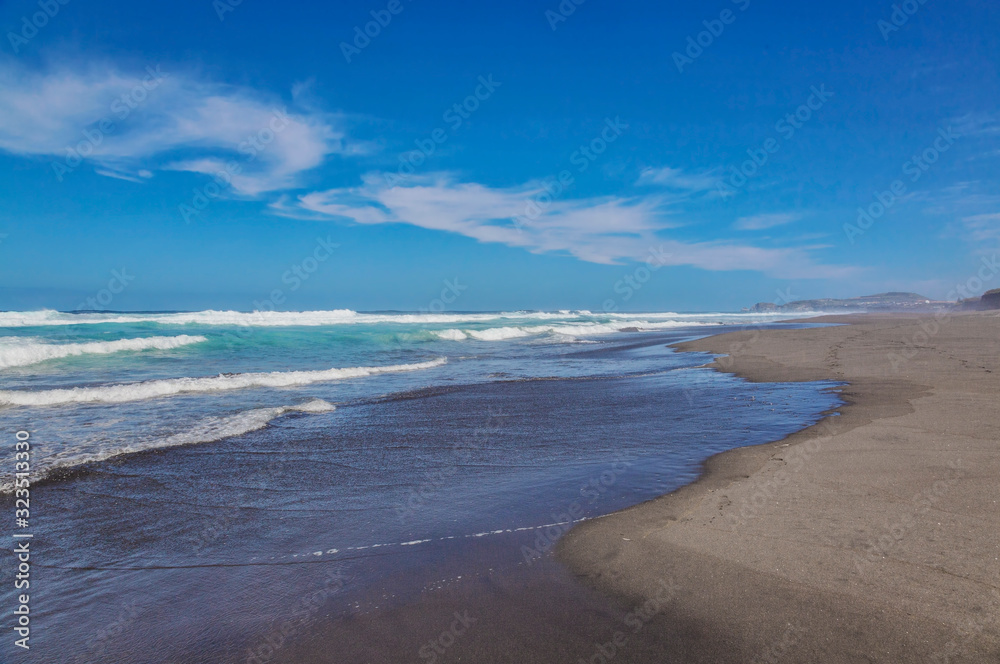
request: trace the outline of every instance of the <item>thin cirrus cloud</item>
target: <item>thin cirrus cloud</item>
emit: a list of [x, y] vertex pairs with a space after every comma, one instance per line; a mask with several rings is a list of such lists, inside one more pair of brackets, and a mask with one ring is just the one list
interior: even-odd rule
[[[214, 175], [227, 170], [234, 192], [249, 196], [296, 186], [302, 173], [320, 165], [328, 155], [352, 151], [336, 117], [321, 113], [288, 111], [281, 102], [254, 90], [202, 80], [189, 74], [161, 70], [158, 66], [126, 73], [112, 67], [31, 71], [15, 63], [0, 61], [0, 150], [19, 155], [50, 158], [56, 170], [63, 166], [77, 167], [79, 156], [102, 175], [134, 181], [146, 180], [155, 170], [187, 171]], [[258, 148], [247, 142], [251, 137], [258, 137]], [[239, 168], [226, 167], [234, 162]]]
[[996, 243], [1000, 241], [1000, 213], [992, 213], [990, 214], [982, 214], [965, 217], [962, 220], [965, 231], [965, 238], [970, 242], [980, 244], [985, 243], [989, 243], [991, 249], [995, 248]]
[[637, 184], [644, 185], [657, 185], [665, 188], [682, 191], [697, 192], [709, 191], [718, 187], [721, 179], [710, 173], [692, 173], [686, 172], [682, 169], [673, 167], [662, 167], [660, 168], [646, 168], [640, 174]]
[[738, 230], [751, 231], [764, 230], [784, 225], [795, 222], [801, 219], [801, 215], [793, 213], [768, 213], [738, 218], [732, 226]]
[[403, 223], [432, 230], [456, 233], [485, 243], [499, 243], [537, 253], [564, 253], [586, 262], [609, 264], [654, 259], [665, 265], [687, 265], [709, 270], [752, 270], [783, 278], [841, 278], [855, 273], [855, 268], [817, 264], [804, 248], [764, 248], [723, 241], [689, 242], [667, 237], [663, 234], [678, 225], [665, 213], [665, 199], [655, 196], [616, 197], [612, 196], [557, 200], [547, 199], [541, 183], [529, 183], [519, 187], [495, 188], [478, 183], [460, 181], [446, 172], [411, 178], [403, 182], [391, 182], [381, 173], [368, 173], [358, 187], [337, 188], [283, 199], [271, 207], [276, 213], [292, 217], [345, 218], [360, 224]]
[[995, 136], [1000, 135], [1000, 114], [979, 112], [973, 112], [954, 119], [954, 132], [959, 136]]

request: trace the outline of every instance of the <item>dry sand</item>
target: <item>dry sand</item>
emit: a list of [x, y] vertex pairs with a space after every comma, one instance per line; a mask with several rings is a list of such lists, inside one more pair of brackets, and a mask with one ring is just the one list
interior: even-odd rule
[[[873, 315], [828, 317], [810, 322], [850, 323], [835, 327], [794, 330], [740, 331], [682, 344], [681, 349], [726, 354], [713, 365], [753, 381], [837, 380], [845, 383], [841, 414], [779, 442], [727, 452], [709, 460], [703, 479], [675, 493], [575, 528], [560, 542], [559, 557], [587, 584], [634, 604], [653, 594], [660, 578], [676, 584], [679, 595], [655, 621], [657, 648], [664, 661], [717, 662], [783, 661], [788, 662], [1000, 662], [1000, 332], [1000, 315], [980, 313], [935, 320], [933, 315]], [[614, 661], [632, 660], [625, 647]]]

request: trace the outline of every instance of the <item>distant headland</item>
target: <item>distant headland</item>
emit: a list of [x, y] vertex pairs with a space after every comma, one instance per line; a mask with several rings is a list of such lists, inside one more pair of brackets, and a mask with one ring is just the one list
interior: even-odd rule
[[754, 313], [812, 311], [837, 312], [858, 311], [930, 311], [955, 308], [965, 310], [977, 310], [1000, 309], [1000, 288], [985, 292], [980, 298], [968, 298], [956, 302], [935, 300], [916, 293], [906, 292], [892, 292], [842, 299], [828, 298], [794, 301], [782, 304], [767, 302], [760, 302], [745, 310]]

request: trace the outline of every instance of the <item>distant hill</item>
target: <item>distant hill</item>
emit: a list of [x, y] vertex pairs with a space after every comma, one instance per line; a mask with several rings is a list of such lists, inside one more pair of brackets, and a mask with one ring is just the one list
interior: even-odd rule
[[756, 304], [747, 310], [754, 313], [797, 311], [899, 311], [929, 310], [952, 306], [952, 303], [937, 301], [915, 293], [901, 292], [890, 292], [845, 299], [819, 299], [795, 301], [779, 305], [765, 302]]

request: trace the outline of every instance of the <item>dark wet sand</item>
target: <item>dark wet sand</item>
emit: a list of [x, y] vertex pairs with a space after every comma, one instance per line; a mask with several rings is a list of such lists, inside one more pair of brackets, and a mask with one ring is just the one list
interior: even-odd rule
[[795, 662], [998, 662], [1000, 651], [1000, 315], [982, 313], [935, 320], [933, 315], [875, 315], [827, 317], [818, 321], [850, 325], [804, 330], [740, 331], [680, 345], [680, 349], [726, 354], [713, 365], [754, 381], [838, 380], [846, 383], [842, 413], [777, 443], [728, 451], [709, 460], [703, 479], [673, 494], [576, 527], [559, 544], [559, 558], [588, 585], [633, 603], [647, 597], [659, 578], [673, 578], [679, 594], [658, 620], [669, 639], [659, 644], [663, 661], [718, 662], [780, 661]]

